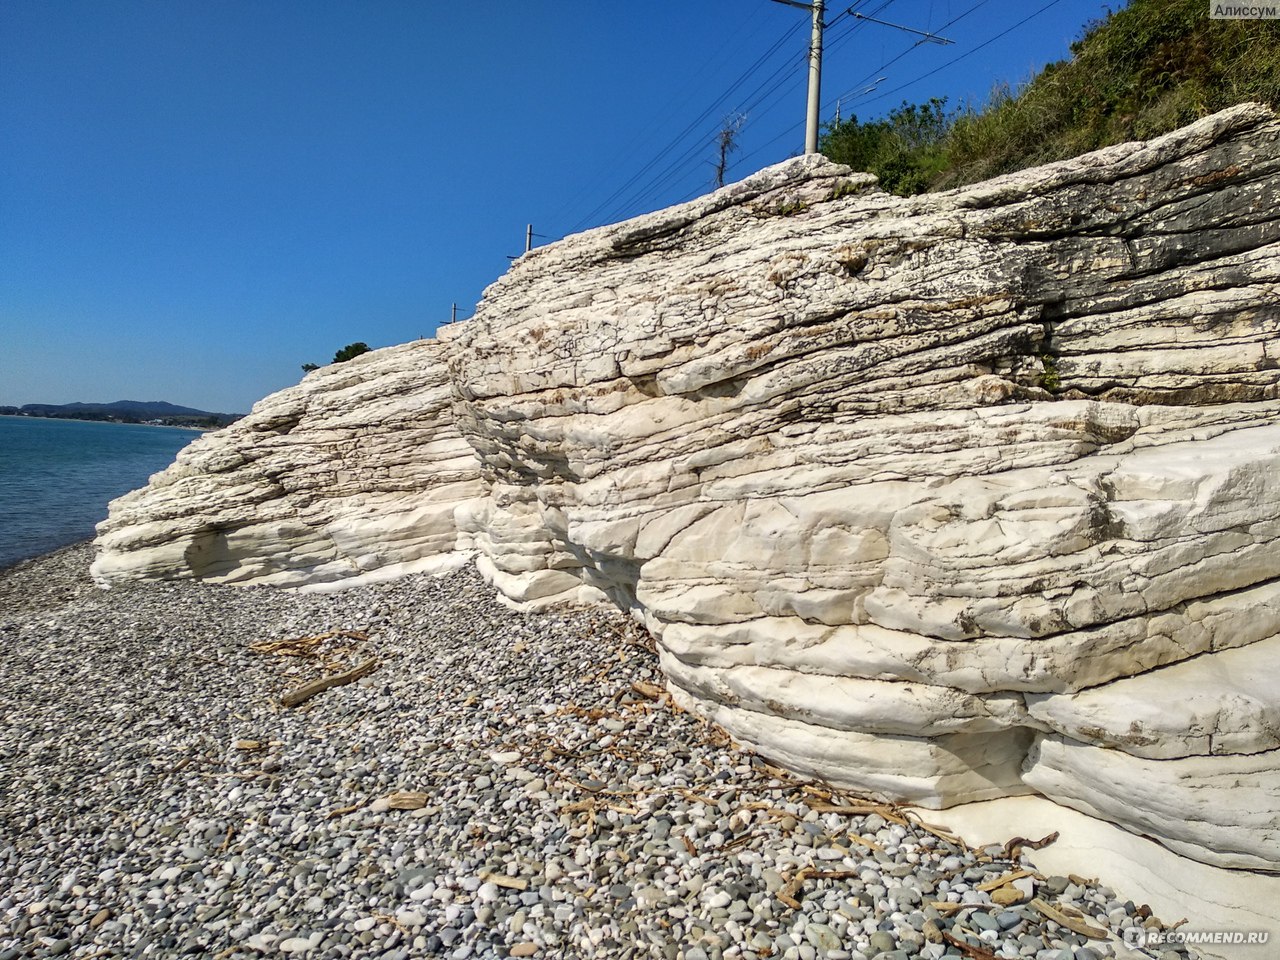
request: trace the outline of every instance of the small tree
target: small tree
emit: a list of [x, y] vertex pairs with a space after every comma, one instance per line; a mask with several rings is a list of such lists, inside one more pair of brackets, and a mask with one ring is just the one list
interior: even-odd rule
[[737, 139], [746, 120], [745, 116], [740, 114], [730, 117], [726, 116], [717, 138], [719, 151], [719, 159], [716, 165], [716, 173], [715, 184], [717, 188], [724, 186], [728, 163], [728, 155], [738, 149]]
[[347, 345], [336, 352], [333, 361], [335, 363], [343, 362], [370, 351], [369, 346], [363, 342], [356, 342]]
[[946, 165], [945, 144], [953, 122], [945, 110], [946, 98], [935, 98], [924, 104], [905, 103], [888, 113], [887, 118], [862, 123], [855, 117], [826, 126], [821, 146], [827, 158], [859, 170], [876, 174], [883, 189], [904, 196], [922, 193]]
[[319, 369], [319, 365], [312, 363], [302, 363], [302, 369], [304, 373], [308, 373], [313, 371]]

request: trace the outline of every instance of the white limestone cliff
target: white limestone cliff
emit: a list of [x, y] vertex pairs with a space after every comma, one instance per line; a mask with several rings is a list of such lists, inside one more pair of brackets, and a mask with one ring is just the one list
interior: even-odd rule
[[450, 391], [438, 341], [420, 341], [365, 355], [309, 373], [300, 384], [265, 398], [247, 417], [218, 432], [205, 435], [180, 452], [174, 464], [152, 478], [150, 484], [113, 502], [108, 519], [98, 526], [98, 556], [91, 571], [100, 582], [139, 577], [202, 578], [212, 581], [315, 588], [385, 579], [412, 572], [439, 571], [466, 563], [454, 517], [457, 505], [483, 495], [478, 462], [449, 417]]
[[952, 192], [905, 199], [879, 192], [872, 179], [813, 156], [786, 162], [689, 204], [569, 238], [524, 255], [444, 342], [391, 348], [321, 372], [259, 405], [249, 419], [198, 443], [147, 488], [117, 501], [101, 530], [97, 577], [206, 576], [239, 582], [314, 584], [463, 561], [471, 554], [508, 602], [531, 605], [606, 599], [639, 616], [654, 633], [674, 697], [776, 761], [844, 785], [934, 808], [1035, 792], [1215, 867], [1280, 873], [1280, 221], [1273, 199], [1280, 169], [1280, 119], [1250, 104], [1147, 143], [1129, 144]]

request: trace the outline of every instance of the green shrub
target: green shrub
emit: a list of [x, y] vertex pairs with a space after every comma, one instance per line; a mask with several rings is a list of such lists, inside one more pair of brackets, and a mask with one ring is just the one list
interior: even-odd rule
[[861, 123], [855, 119], [827, 127], [821, 148], [829, 158], [879, 175], [883, 188], [904, 195], [966, 184], [1130, 140], [1151, 138], [1238, 103], [1257, 100], [1280, 108], [1280, 21], [1212, 20], [1205, 0], [1135, 0], [1091, 26], [1072, 46], [1072, 59], [1050, 65], [1016, 91], [1005, 84], [995, 89], [982, 108], [966, 107], [948, 116], [937, 98], [924, 105], [904, 104], [883, 120]]

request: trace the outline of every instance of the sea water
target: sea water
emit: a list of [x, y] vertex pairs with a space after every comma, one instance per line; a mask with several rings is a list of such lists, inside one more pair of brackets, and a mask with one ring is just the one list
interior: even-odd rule
[[156, 426], [5, 416], [0, 416], [0, 568], [94, 536], [95, 525], [107, 516], [109, 501], [146, 483], [149, 477], [171, 463], [178, 451], [200, 435], [200, 431]]

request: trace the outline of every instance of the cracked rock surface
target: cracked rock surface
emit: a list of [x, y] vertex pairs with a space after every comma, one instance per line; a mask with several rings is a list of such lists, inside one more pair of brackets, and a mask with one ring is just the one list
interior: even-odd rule
[[657, 639], [661, 667], [675, 698], [783, 765], [864, 792], [935, 807], [1031, 792], [1151, 836], [1182, 854], [1220, 867], [1280, 872], [1280, 776], [1274, 646], [1280, 631], [1280, 221], [1273, 199], [1280, 167], [1280, 120], [1263, 106], [1242, 105], [1150, 142], [1128, 144], [948, 193], [901, 199], [876, 190], [873, 179], [812, 156], [786, 162], [694, 202], [569, 238], [524, 255], [444, 341], [381, 350], [261, 402], [247, 422], [206, 439], [146, 489], [117, 502], [102, 530], [95, 572], [103, 582], [158, 576], [309, 584], [375, 577], [470, 556], [507, 601], [533, 608], [593, 599], [632, 612]]

